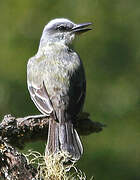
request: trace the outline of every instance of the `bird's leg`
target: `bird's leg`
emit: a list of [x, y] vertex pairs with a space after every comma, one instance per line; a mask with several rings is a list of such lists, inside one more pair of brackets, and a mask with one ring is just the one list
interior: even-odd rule
[[33, 115], [25, 117], [24, 116], [24, 120], [32, 119], [36, 119], [48, 117], [51, 115], [48, 114], [42, 114], [38, 115]]

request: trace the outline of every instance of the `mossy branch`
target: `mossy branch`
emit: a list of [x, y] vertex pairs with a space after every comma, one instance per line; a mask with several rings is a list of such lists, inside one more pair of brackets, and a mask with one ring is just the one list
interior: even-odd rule
[[[17, 118], [11, 115], [5, 115], [1, 123], [0, 124], [0, 136], [4, 139], [9, 143], [15, 147], [22, 149], [24, 148], [24, 144], [27, 142], [32, 142], [38, 140], [47, 140], [48, 129], [48, 125], [51, 118], [50, 116], [46, 117], [41, 117], [40, 115], [30, 116], [19, 118]], [[77, 119], [76, 123], [74, 125], [77, 130], [79, 135], [88, 135], [92, 133], [99, 132], [103, 129], [104, 125], [98, 122], [91, 121], [89, 118], [89, 114], [87, 113], [82, 113]]]
[[[42, 140], [47, 140], [48, 128], [48, 124], [51, 118], [52, 117], [45, 117], [40, 115], [23, 117], [24, 118], [18, 118], [14, 117], [11, 115], [5, 115], [0, 125], [0, 178], [6, 180], [36, 180], [37, 174], [37, 169], [34, 168], [29, 162], [26, 156], [16, 150], [15, 147], [22, 149], [24, 148], [24, 144], [31, 141]], [[100, 132], [104, 126], [104, 125], [98, 122], [94, 122], [89, 119], [89, 114], [85, 113], [82, 113], [77, 119], [76, 124], [74, 124], [75, 127], [80, 135], [87, 135], [96, 132]]]

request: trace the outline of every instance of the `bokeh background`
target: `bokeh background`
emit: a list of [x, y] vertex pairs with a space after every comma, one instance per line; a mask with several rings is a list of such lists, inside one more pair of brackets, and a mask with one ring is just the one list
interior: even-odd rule
[[[26, 68], [27, 60], [37, 52], [39, 41], [44, 25], [50, 20], [57, 17], [65, 17], [70, 19], [77, 23], [90, 22], [94, 22], [94, 30], [87, 33], [77, 38], [74, 44], [74, 47], [83, 59], [87, 78], [87, 96], [84, 110], [91, 114], [91, 119], [104, 123], [108, 126], [100, 134], [93, 134], [87, 137], [82, 137], [84, 148], [84, 155], [78, 163], [78, 167], [86, 173], [88, 179], [93, 175], [96, 180], [140, 180], [140, 34], [140, 1], [136, 0], [129, 0], [125, 1], [119, 0], [106, 1], [102, 0], [88, 0], [84, 1], [78, 0], [73, 0], [69, 1], [63, 0], [59, 1], [55, 0], [26, 0], [22, 1], [16, 0], [1, 0], [0, 3], [0, 118], [9, 113], [16, 116], [20, 117], [31, 114], [38, 114], [37, 110], [31, 101], [27, 90], [26, 79]], [[30, 143], [26, 146], [25, 150], [31, 149], [41, 151], [43, 154], [45, 142]]]

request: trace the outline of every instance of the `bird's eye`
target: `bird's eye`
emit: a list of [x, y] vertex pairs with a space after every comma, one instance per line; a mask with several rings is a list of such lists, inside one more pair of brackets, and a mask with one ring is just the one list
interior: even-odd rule
[[65, 31], [69, 30], [69, 28], [63, 25], [59, 25], [61, 26], [57, 26], [57, 30], [61, 31]]

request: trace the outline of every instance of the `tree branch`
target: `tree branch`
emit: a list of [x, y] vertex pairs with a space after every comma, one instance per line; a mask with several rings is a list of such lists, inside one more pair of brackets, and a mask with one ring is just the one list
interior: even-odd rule
[[[46, 117], [43, 115], [29, 116], [21, 118], [17, 118], [12, 116], [13, 115], [5, 115], [0, 125], [0, 177], [5, 180], [36, 180], [35, 175], [36, 177], [37, 171], [33, 166], [29, 164], [27, 159], [23, 154], [18, 152], [15, 148], [16, 147], [22, 149], [24, 148], [24, 144], [31, 141], [41, 140], [45, 140], [47, 139], [48, 129], [48, 125], [51, 118], [50, 116]], [[80, 135], [88, 135], [92, 133], [99, 132], [103, 129], [104, 125], [98, 122], [94, 122], [89, 119], [89, 114], [85, 113], [82, 113], [77, 119], [76, 123], [74, 125]]]
[[[6, 115], [0, 124], [0, 136], [4, 139], [15, 147], [22, 149], [24, 148], [24, 144], [27, 142], [39, 140], [45, 140], [47, 139], [48, 129], [48, 125], [51, 118], [50, 116], [46, 117], [40, 117], [40, 115], [23, 117], [24, 118], [16, 118], [10, 115]], [[91, 121], [89, 118], [89, 114], [85, 113], [82, 113], [77, 119], [76, 124], [74, 124], [75, 127], [80, 135], [88, 135], [92, 133], [99, 132], [101, 131], [104, 126], [104, 125], [98, 122]]]
[[31, 164], [28, 164], [28, 162], [25, 156], [17, 151], [16, 149], [6, 143], [4, 140], [0, 139], [0, 179], [7, 180], [36, 180], [35, 175], [36, 177], [37, 171]]

